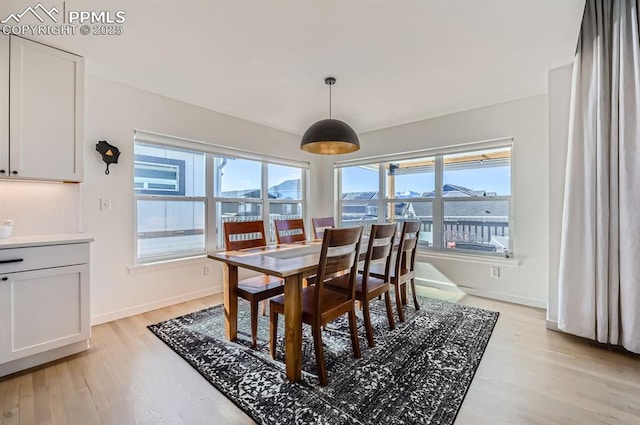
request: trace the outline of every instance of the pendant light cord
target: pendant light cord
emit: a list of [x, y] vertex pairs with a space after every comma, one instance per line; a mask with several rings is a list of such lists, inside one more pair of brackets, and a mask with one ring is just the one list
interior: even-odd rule
[[329, 106], [329, 119], [333, 118], [332, 117], [332, 85], [329, 85], [329, 101], [330, 99]]

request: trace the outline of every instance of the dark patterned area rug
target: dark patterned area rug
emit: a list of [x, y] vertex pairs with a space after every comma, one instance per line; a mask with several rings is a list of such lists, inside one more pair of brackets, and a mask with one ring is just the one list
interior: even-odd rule
[[190, 364], [212, 384], [259, 424], [453, 424], [484, 352], [498, 317], [498, 313], [472, 307], [420, 297], [421, 310], [406, 307], [407, 322], [396, 321], [396, 330], [389, 331], [383, 302], [374, 301], [371, 308], [377, 345], [372, 350], [367, 346], [362, 319], [358, 316], [358, 328], [363, 358], [353, 359], [346, 317], [329, 325], [323, 334], [329, 381], [329, 386], [318, 386], [310, 327], [303, 325], [303, 382], [289, 383], [284, 370], [283, 329], [279, 331], [277, 360], [272, 361], [268, 353], [268, 316], [260, 317], [258, 349], [249, 349], [249, 304], [239, 300], [239, 336], [236, 344], [226, 341], [224, 335], [224, 310], [220, 305], [153, 325], [149, 329]]

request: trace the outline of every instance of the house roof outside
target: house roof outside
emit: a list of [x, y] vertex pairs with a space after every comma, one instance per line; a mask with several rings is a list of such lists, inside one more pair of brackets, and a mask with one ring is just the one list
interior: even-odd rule
[[[268, 199], [287, 199], [296, 200], [300, 199], [301, 189], [301, 179], [289, 179], [268, 188]], [[249, 189], [245, 190], [224, 191], [220, 193], [222, 197], [233, 198], [260, 198], [260, 189]]]
[[[474, 198], [473, 202], [457, 201], [445, 201], [445, 217], [469, 217], [475, 220], [488, 221], [503, 219], [509, 215], [509, 201], [500, 199], [490, 199], [495, 196], [495, 192], [489, 192], [481, 190], [473, 190], [459, 185], [444, 184], [443, 189], [443, 198]], [[396, 215], [412, 217], [433, 217], [432, 201], [411, 201], [412, 198], [435, 198], [435, 191], [421, 193], [410, 191], [396, 193], [398, 200], [396, 204]], [[343, 194], [342, 200], [351, 201], [347, 204], [350, 206], [349, 212], [354, 213], [354, 206], [362, 206], [362, 213], [365, 214], [365, 207], [377, 205], [378, 192], [351, 192]], [[480, 197], [487, 199], [476, 200]]]

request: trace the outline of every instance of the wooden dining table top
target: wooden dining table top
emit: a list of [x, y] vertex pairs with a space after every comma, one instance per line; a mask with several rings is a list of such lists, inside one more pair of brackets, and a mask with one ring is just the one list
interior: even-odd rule
[[208, 254], [208, 258], [224, 262], [231, 265], [283, 278], [302, 273], [313, 271], [318, 268], [322, 240], [312, 240], [286, 244], [276, 244], [234, 251], [227, 251]]

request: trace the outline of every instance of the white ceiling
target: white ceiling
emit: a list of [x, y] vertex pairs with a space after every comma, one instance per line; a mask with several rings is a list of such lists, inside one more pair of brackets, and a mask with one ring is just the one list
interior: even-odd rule
[[[569, 63], [573, 55], [585, 0], [535, 0], [309, 1], [291, 0], [269, 1], [67, 0], [65, 10], [124, 10], [127, 18], [122, 36], [41, 36], [39, 40], [87, 57], [88, 72], [183, 101], [301, 135], [312, 122], [328, 117], [328, 90], [323, 81], [325, 76], [332, 75], [338, 79], [333, 91], [333, 116], [348, 122], [358, 133], [546, 92], [546, 71]], [[0, 19], [38, 1], [1, 0]], [[41, 0], [45, 6], [61, 5], [62, 1]]]

